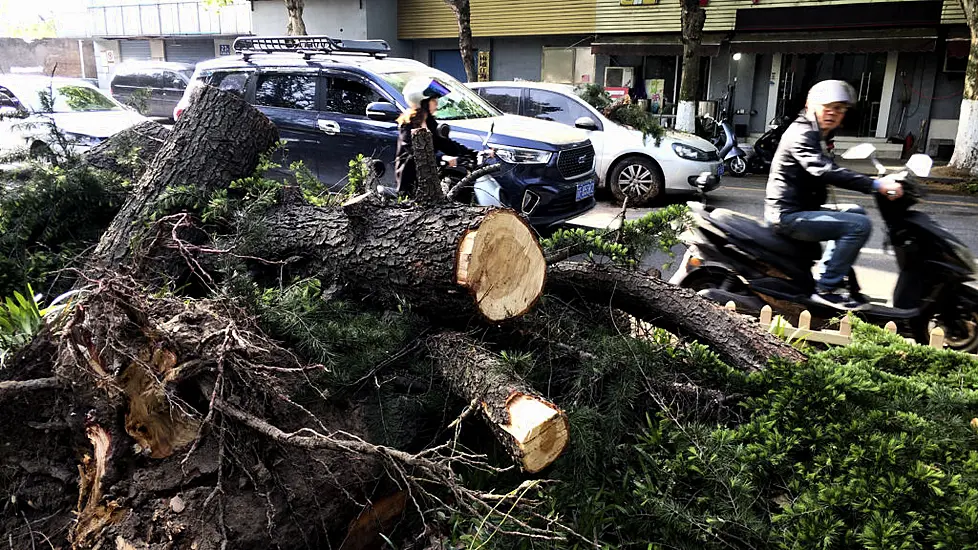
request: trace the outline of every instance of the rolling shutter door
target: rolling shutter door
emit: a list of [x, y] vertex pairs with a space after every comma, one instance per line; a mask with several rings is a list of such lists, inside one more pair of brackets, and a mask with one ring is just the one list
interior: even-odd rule
[[201, 61], [216, 58], [214, 41], [211, 39], [183, 39], [181, 40], [166, 40], [164, 43], [166, 61], [195, 64]]
[[131, 60], [147, 60], [151, 59], [151, 53], [150, 42], [147, 40], [119, 40], [120, 52], [120, 57], [122, 61]]

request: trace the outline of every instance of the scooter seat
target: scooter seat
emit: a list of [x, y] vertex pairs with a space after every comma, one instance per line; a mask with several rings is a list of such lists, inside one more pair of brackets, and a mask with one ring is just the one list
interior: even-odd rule
[[811, 260], [817, 260], [821, 255], [822, 251], [819, 242], [799, 241], [778, 235], [768, 226], [756, 219], [727, 209], [717, 208], [710, 213], [710, 221], [725, 231], [733, 237], [743, 241], [753, 242], [758, 246], [772, 253], [789, 258], [801, 258]]

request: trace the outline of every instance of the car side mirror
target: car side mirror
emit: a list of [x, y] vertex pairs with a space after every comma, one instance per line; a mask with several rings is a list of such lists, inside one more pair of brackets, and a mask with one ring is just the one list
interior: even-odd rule
[[437, 129], [437, 133], [441, 138], [448, 139], [450, 135], [451, 131], [450, 125], [446, 124], [440, 124]]
[[918, 177], [928, 177], [933, 165], [933, 160], [928, 155], [922, 154], [913, 154], [906, 164], [907, 168]]
[[845, 160], [863, 160], [870, 159], [876, 151], [876, 147], [868, 143], [862, 143], [847, 150], [842, 156]]
[[391, 103], [387, 102], [372, 102], [366, 108], [366, 116], [372, 120], [384, 122], [392, 122], [397, 120], [401, 113], [397, 107]]
[[597, 123], [593, 119], [589, 117], [580, 117], [575, 122], [575, 127], [583, 130], [594, 131], [598, 129]]

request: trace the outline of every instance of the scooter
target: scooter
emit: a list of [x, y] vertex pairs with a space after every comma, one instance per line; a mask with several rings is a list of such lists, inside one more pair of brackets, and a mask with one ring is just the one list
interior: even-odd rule
[[713, 144], [718, 148], [720, 157], [725, 163], [726, 171], [733, 173], [745, 174], [747, 170], [747, 154], [744, 150], [740, 148], [732, 128], [728, 121], [722, 116], [722, 120], [718, 120], [707, 114], [703, 118], [713, 124], [714, 128]]
[[[925, 155], [914, 155], [907, 163], [905, 173], [901, 173], [904, 195], [894, 200], [876, 193], [876, 202], [886, 226], [889, 244], [893, 247], [900, 272], [891, 307], [875, 302], [868, 302], [853, 314], [875, 324], [896, 323], [901, 333], [926, 344], [932, 326], [939, 326], [945, 331], [947, 347], [968, 352], [978, 349], [978, 290], [967, 284], [978, 277], [978, 263], [966, 245], [926, 214], [911, 208], [921, 199], [921, 188], [917, 178], [928, 175], [933, 161]], [[718, 303], [734, 302], [739, 310], [757, 315], [765, 304], [779, 313], [793, 315], [807, 308], [816, 319], [832, 319], [845, 312], [810, 300], [816, 286], [811, 270], [823, 253], [819, 243], [793, 240], [776, 234], [760, 220], [728, 210], [689, 203], [694, 215], [694, 227], [682, 236], [688, 248], [680, 268], [669, 282], [698, 291], [699, 295]], [[871, 159], [881, 175], [887, 172], [875, 157], [875, 147], [863, 143], [847, 151], [843, 159]], [[850, 292], [854, 297], [861, 296], [855, 273], [851, 269], [847, 278]]]
[[744, 164], [730, 164], [729, 173], [736, 177], [743, 177], [750, 173], [763, 174], [768, 173], [781, 138], [793, 120], [791, 117], [784, 117], [776, 124], [771, 126], [752, 146]]

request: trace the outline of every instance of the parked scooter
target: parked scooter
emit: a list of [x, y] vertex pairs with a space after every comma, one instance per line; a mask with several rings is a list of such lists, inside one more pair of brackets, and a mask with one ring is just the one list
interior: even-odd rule
[[768, 173], [779, 143], [782, 136], [793, 120], [791, 117], [784, 117], [775, 125], [771, 125], [768, 130], [755, 142], [746, 156], [745, 163], [729, 164], [729, 173], [736, 177], [743, 177], [750, 173], [763, 174]]
[[710, 122], [714, 129], [712, 139], [714, 145], [718, 148], [720, 158], [724, 161], [725, 165], [726, 171], [733, 173], [738, 172], [742, 175], [746, 173], [747, 167], [747, 154], [744, 150], [740, 148], [732, 128], [726, 117], [722, 117], [719, 121], [708, 114], [703, 117], [706, 121]]
[[[893, 307], [870, 302], [853, 314], [878, 325], [894, 320], [902, 333], [926, 344], [932, 325], [940, 326], [945, 332], [947, 346], [962, 351], [978, 350], [978, 290], [966, 285], [978, 276], [975, 258], [967, 246], [926, 214], [912, 209], [921, 197], [921, 188], [916, 178], [928, 175], [933, 161], [925, 155], [914, 155], [907, 163], [903, 177], [904, 195], [896, 200], [877, 194], [876, 200], [900, 269], [899, 279], [893, 297]], [[823, 253], [819, 243], [798, 241], [778, 235], [759, 220], [728, 210], [691, 203], [696, 227], [683, 236], [688, 248], [681, 267], [671, 282], [697, 291], [702, 296], [719, 303], [736, 302], [738, 310], [757, 314], [766, 303], [783, 315], [808, 309], [816, 318], [827, 319], [839, 316], [842, 311], [810, 300], [816, 286], [811, 270]], [[875, 157], [875, 147], [862, 143], [842, 156], [848, 159], [871, 159], [881, 175], [886, 171]], [[848, 274], [849, 289], [853, 296], [861, 296], [854, 270]]]

